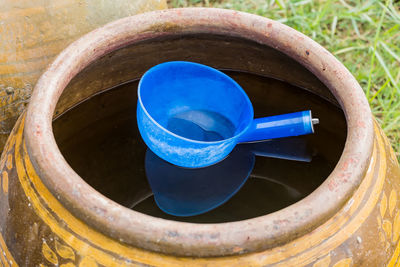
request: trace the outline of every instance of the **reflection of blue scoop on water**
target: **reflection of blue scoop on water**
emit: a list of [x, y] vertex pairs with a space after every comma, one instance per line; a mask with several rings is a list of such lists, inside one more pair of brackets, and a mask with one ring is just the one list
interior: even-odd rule
[[144, 74], [139, 84], [138, 93], [137, 118], [140, 133], [148, 147], [156, 154], [163, 159], [178, 166], [193, 168], [209, 166], [224, 159], [232, 150], [238, 142], [248, 142], [313, 133], [313, 123], [317, 123], [317, 119], [312, 119], [310, 111], [305, 111], [263, 118], [253, 119], [253, 107], [248, 97], [242, 88], [231, 78], [218, 70], [200, 64], [187, 62], [167, 62], [154, 67]]
[[195, 169], [181, 168], [173, 165], [163, 160], [149, 150], [146, 151], [145, 166], [146, 174], [154, 195], [155, 200], [160, 209], [169, 214], [177, 216], [191, 216], [201, 214], [211, 210], [221, 205], [230, 199], [242, 186], [246, 181], [253, 169], [255, 161], [255, 155], [300, 161], [310, 162], [311, 158], [306, 146], [305, 140], [297, 138], [284, 138], [286, 139], [273, 140], [260, 143], [256, 143], [244, 144], [236, 146], [226, 159], [218, 163], [208, 167]]

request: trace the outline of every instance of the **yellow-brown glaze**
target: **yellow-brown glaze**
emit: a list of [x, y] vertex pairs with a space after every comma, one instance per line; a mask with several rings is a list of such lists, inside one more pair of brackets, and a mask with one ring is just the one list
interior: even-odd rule
[[[340, 211], [313, 231], [286, 244], [262, 252], [216, 258], [188, 258], [154, 253], [126, 245], [100, 233], [73, 216], [48, 190], [41, 181], [27, 153], [23, 136], [24, 118], [22, 118], [8, 142], [7, 149], [1, 159], [15, 158], [12, 171], [7, 168], [7, 163], [3, 164], [3, 171], [9, 174], [11, 190], [16, 191], [22, 189], [23, 195], [19, 196], [21, 203], [28, 203], [25, 207], [27, 214], [31, 213], [28, 224], [39, 224], [45, 235], [32, 237], [37, 239], [30, 243], [38, 248], [28, 248], [40, 252], [32, 255], [32, 262], [46, 266], [53, 264], [65, 266], [134, 266], [140, 263], [156, 266], [202, 266], [206, 265], [223, 266], [263, 266], [267, 265], [282, 266], [360, 266], [367, 261], [370, 266], [396, 266], [400, 251], [399, 237], [400, 227], [400, 211], [398, 202], [399, 182], [399, 169], [388, 158], [391, 152], [389, 144], [385, 142], [378, 127], [375, 127], [376, 138], [370, 165], [361, 185], [348, 202]], [[14, 255], [19, 255], [19, 251], [8, 248], [7, 239], [3, 240], [5, 232], [1, 232], [1, 246], [7, 260], [17, 259]], [[7, 202], [12, 201], [3, 190], [1, 198]], [[3, 222], [2, 230], [9, 226]]]
[[[275, 239], [267, 240], [274, 245], [248, 251], [244, 248], [245, 242], [236, 245], [236, 238], [227, 254], [206, 254], [220, 257], [192, 257], [176, 256], [180, 251], [157, 253], [157, 246], [150, 246], [152, 251], [133, 246], [111, 237], [105, 228], [93, 227], [88, 223], [92, 217], [80, 214], [64, 205], [57, 188], [67, 188], [62, 177], [40, 175], [50, 166], [61, 168], [56, 164], [39, 165], [38, 156], [48, 146], [38, 143], [47, 131], [40, 131], [44, 123], [34, 124], [35, 107], [40, 107], [43, 101], [37, 101], [30, 107], [30, 121], [22, 116], [9, 137], [0, 161], [0, 214], [0, 263], [5, 266], [114, 266], [296, 266], [398, 266], [400, 253], [399, 237], [400, 233], [399, 184], [400, 175], [398, 163], [387, 139], [377, 124], [372, 135], [372, 120], [365, 119], [369, 114], [357, 114], [369, 109], [361, 89], [339, 63], [330, 59], [329, 68], [319, 69], [320, 63], [329, 59], [326, 51], [312, 43], [313, 53], [307, 58], [295, 57], [304, 65], [311, 66], [336, 92], [348, 118], [348, 146], [359, 150], [345, 152], [337, 167], [342, 170], [328, 180], [333, 183], [331, 187], [322, 186], [324, 195], [332, 195], [331, 204], [342, 196], [342, 201], [330, 215], [323, 216], [309, 229], [294, 228], [297, 232], [279, 245], [274, 244]], [[11, 114], [7, 119], [19, 114], [30, 95], [32, 84], [52, 57], [59, 52], [58, 48], [93, 27], [105, 23], [109, 17], [102, 13], [120, 4], [136, 2], [114, 1], [110, 5], [105, 2], [62, 0], [46, 8], [37, 5], [38, 1], [31, 1], [26, 8], [6, 8], [0, 15], [6, 26], [22, 27], [22, 39], [14, 48], [9, 41], [13, 38], [0, 39], [7, 53], [0, 53], [0, 71], [0, 107]], [[128, 20], [121, 21], [122, 31], [128, 29], [130, 34], [112, 35], [113, 31], [106, 32], [100, 39], [87, 38], [90, 49], [97, 45], [89, 41], [98, 40], [103, 46], [98, 55], [103, 56], [110, 46], [128, 45], [124, 41], [138, 27], [137, 37], [144, 38], [158, 37], [169, 30], [173, 33], [190, 29], [192, 22], [201, 19], [202, 27], [192, 28], [202, 32], [208, 25], [213, 32], [220, 27], [219, 34], [232, 33], [237, 26], [237, 34], [273, 46], [292, 56], [303, 55], [303, 51], [291, 50], [290, 42], [299, 38], [301, 44], [293, 47], [298, 50], [311, 41], [291, 31], [290, 38], [279, 39], [291, 30], [271, 21], [257, 19], [235, 12], [221, 11], [177, 10], [166, 15], [162, 12], [142, 17], [141, 23], [132, 23]], [[84, 87], [78, 86], [63, 98], [69, 104], [76, 104]], [[338, 180], [354, 173], [355, 167], [362, 171], [363, 176], [357, 175], [356, 179]], [[57, 178], [56, 188], [45, 187], [47, 177]], [[358, 164], [357, 151], [365, 152], [363, 164]], [[43, 12], [54, 15], [54, 22], [40, 17]], [[353, 136], [364, 140], [365, 150], [361, 150]], [[47, 150], [46, 160], [55, 160], [54, 150]], [[162, 8], [165, 1], [146, 1], [146, 6], [156, 2]], [[18, 22], [16, 18], [23, 16], [33, 23]], [[161, 22], [141, 27], [143, 23], [161, 20]], [[203, 248], [217, 250], [215, 246], [207, 243]], [[49, 83], [43, 82], [37, 88], [44, 90]], [[193, 253], [180, 255], [196, 255], [203, 252], [198, 248]], [[153, 232], [146, 232], [144, 242], [152, 236]], [[107, 43], [101, 43], [111, 35], [115, 37]], [[118, 233], [113, 225], [109, 223], [106, 227]], [[35, 23], [39, 23], [40, 37], [36, 32]], [[93, 24], [88, 29], [81, 25], [89, 22]], [[74, 4], [85, 6], [76, 10], [72, 8]], [[0, 31], [13, 32], [1, 25]], [[66, 60], [52, 67], [65, 66]], [[34, 137], [38, 138], [27, 145], [27, 141]], [[93, 56], [94, 50], [82, 58]], [[169, 15], [172, 21], [163, 22]], [[280, 41], [275, 43], [269, 43], [270, 39]], [[236, 21], [241, 16], [247, 19]], [[87, 91], [89, 97], [94, 92]], [[58, 172], [45, 172], [52, 175]], [[116, 18], [122, 14], [117, 11]], [[66, 73], [64, 68], [60, 75]], [[358, 177], [362, 177], [360, 185]], [[168, 246], [176, 245], [170, 242]]]
[[119, 0], [109, 1], [81, 0], [62, 0], [45, 2], [40, 0], [26, 1], [18, 1], [6, 0], [1, 2], [0, 22], [0, 111], [2, 115], [0, 119], [1, 124], [0, 131], [0, 150], [1, 150], [11, 129], [28, 102], [33, 88], [41, 74], [58, 53], [68, 45], [82, 35], [113, 20], [143, 12], [167, 8], [165, 0], [135, 0], [131, 1]]

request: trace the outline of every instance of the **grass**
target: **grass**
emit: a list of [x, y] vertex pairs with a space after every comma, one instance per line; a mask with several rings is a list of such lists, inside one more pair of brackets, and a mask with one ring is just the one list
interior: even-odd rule
[[337, 1], [329, 0], [169, 0], [169, 7], [186, 7], [191, 6], [214, 7], [239, 10], [267, 17], [281, 22], [307, 35], [322, 45], [332, 53], [346, 66], [359, 82], [363, 89], [371, 106], [371, 110], [389, 138], [399, 160], [400, 158], [400, 0], [341, 0]]

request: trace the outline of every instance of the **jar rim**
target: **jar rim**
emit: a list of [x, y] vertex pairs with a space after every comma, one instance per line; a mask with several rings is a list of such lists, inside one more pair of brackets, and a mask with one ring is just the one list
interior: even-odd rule
[[[342, 208], [360, 184], [365, 174], [370, 160], [373, 144], [373, 120], [367, 100], [359, 84], [347, 69], [331, 54], [315, 41], [291, 28], [273, 20], [250, 14], [236, 11], [212, 8], [184, 8], [150, 12], [118, 20], [88, 33], [63, 50], [40, 78], [34, 90], [27, 111], [24, 132], [27, 149], [33, 164], [46, 187], [77, 218], [104, 234], [132, 246], [147, 250], [182, 256], [224, 256], [259, 251], [276, 246], [312, 230]], [[153, 217], [125, 208], [102, 195], [91, 187], [68, 165], [57, 146], [52, 129], [52, 118], [58, 99], [72, 78], [88, 65], [107, 53], [136, 42], [167, 35], [179, 35], [187, 33], [200, 33], [223, 34], [249, 39], [274, 48], [296, 60], [318, 77], [330, 90], [339, 102], [345, 114], [348, 130], [344, 150], [335, 168], [323, 184], [305, 198], [279, 211], [259, 217], [242, 221], [214, 224], [196, 224], [172, 221]]]

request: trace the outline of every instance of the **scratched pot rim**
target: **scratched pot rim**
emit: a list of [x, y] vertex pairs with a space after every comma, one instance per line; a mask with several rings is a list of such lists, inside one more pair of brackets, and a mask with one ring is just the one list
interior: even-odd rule
[[[314, 229], [343, 207], [360, 184], [368, 167], [373, 144], [373, 121], [370, 109], [364, 93], [354, 77], [336, 58], [321, 46], [309, 38], [291, 28], [273, 20], [237, 11], [209, 8], [185, 8], [151, 12], [121, 19], [90, 32], [73, 43], [63, 51], [59, 55], [40, 78], [34, 90], [27, 112], [24, 133], [29, 154], [36, 170], [46, 186], [72, 214], [97, 230], [128, 245], [162, 253], [185, 256], [218, 256], [239, 254], [264, 250], [287, 242]], [[72, 78], [92, 62], [110, 52], [137, 42], [170, 35], [197, 34], [215, 34], [245, 38], [274, 48], [288, 55], [312, 72], [329, 88], [340, 104], [345, 114], [348, 128], [345, 146], [339, 162], [324, 183], [304, 199], [276, 212], [259, 217], [242, 221], [214, 224], [196, 224], [172, 221], [146, 215], [124, 207], [107, 198], [92, 188], [68, 165], [57, 146], [52, 129], [52, 118], [59, 97]]]

